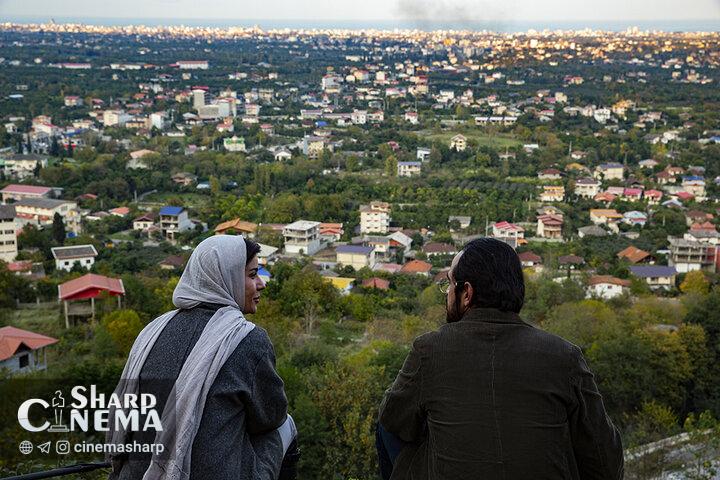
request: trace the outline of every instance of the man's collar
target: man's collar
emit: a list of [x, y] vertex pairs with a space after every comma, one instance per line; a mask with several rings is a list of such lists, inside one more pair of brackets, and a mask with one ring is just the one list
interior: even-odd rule
[[491, 308], [482, 308], [476, 307], [469, 310], [464, 314], [460, 321], [480, 321], [494, 323], [524, 323], [518, 313]]

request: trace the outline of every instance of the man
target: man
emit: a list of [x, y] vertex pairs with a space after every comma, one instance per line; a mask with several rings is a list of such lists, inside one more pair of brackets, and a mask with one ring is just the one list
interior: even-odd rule
[[378, 448], [383, 479], [476, 479], [487, 480], [554, 479], [621, 479], [623, 475], [623, 453], [619, 435], [605, 411], [601, 396], [579, 348], [564, 340], [525, 323], [518, 315], [524, 300], [524, 283], [521, 265], [516, 253], [506, 244], [490, 237], [471, 241], [453, 260], [444, 289], [446, 293], [447, 324], [435, 331], [418, 337], [394, 383], [386, 393], [380, 408], [378, 431]]

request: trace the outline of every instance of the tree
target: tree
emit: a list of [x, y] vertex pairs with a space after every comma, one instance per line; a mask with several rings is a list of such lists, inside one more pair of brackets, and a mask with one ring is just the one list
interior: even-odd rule
[[708, 293], [709, 289], [709, 282], [702, 271], [694, 271], [688, 272], [680, 286], [680, 290], [684, 293], [689, 294], [693, 294], [704, 295]]
[[60, 214], [56, 212], [53, 217], [52, 230], [52, 237], [58, 244], [63, 245], [66, 237], [66, 232], [64, 223], [62, 218]]
[[385, 161], [385, 172], [387, 176], [392, 177], [397, 176], [397, 172], [398, 164], [397, 158], [393, 155], [389, 155]]
[[115, 344], [120, 354], [124, 356], [128, 354], [137, 336], [144, 326], [135, 310], [117, 310], [103, 317], [101, 324], [105, 328]]

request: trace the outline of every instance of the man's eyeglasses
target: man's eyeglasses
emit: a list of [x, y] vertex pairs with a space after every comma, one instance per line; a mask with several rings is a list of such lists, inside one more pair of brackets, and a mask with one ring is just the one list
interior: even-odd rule
[[442, 294], [447, 295], [450, 288], [451, 283], [449, 279], [444, 279], [437, 282], [437, 284], [439, 289]]

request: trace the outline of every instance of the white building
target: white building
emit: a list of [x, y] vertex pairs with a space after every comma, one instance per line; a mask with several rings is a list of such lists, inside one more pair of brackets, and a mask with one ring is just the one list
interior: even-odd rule
[[56, 247], [51, 248], [52, 253], [55, 260], [55, 266], [56, 270], [71, 271], [73, 267], [77, 264], [83, 268], [89, 270], [94, 263], [97, 252], [93, 245], [74, 245], [76, 246]]
[[588, 297], [596, 297], [604, 299], [611, 299], [622, 295], [627, 292], [630, 286], [631, 282], [627, 280], [620, 279], [609, 275], [597, 275], [590, 278], [588, 283], [587, 294]]
[[285, 252], [288, 254], [298, 254], [313, 255], [319, 251], [322, 247], [319, 230], [320, 222], [301, 220], [297, 221], [287, 225], [283, 228], [283, 234], [285, 242]]
[[230, 152], [246, 152], [246, 147], [244, 137], [233, 136], [232, 138], [225, 138], [223, 141], [223, 145], [226, 150]]
[[39, 167], [44, 168], [48, 166], [48, 158], [37, 154], [15, 154], [4, 157], [4, 172], [6, 177], [21, 179], [31, 178], [35, 176], [35, 170]]
[[400, 177], [409, 177], [421, 174], [422, 162], [398, 162], [397, 167], [397, 175]]
[[0, 259], [6, 262], [10, 262], [14, 261], [17, 255], [17, 225], [15, 219], [15, 208], [11, 205], [0, 205]]
[[16, 217], [21, 224], [32, 224], [38, 226], [45, 226], [52, 225], [55, 212], [58, 213], [62, 218], [67, 230], [79, 235], [82, 231], [80, 214], [77, 208], [77, 203], [73, 201], [42, 198], [25, 198], [15, 203]]
[[195, 70], [199, 69], [202, 70], [206, 70], [210, 67], [208, 61], [177, 61], [176, 63], [179, 68], [185, 70]]
[[390, 203], [374, 201], [367, 205], [360, 206], [360, 234], [375, 233], [388, 233], [391, 219], [390, 215], [391, 211]]

